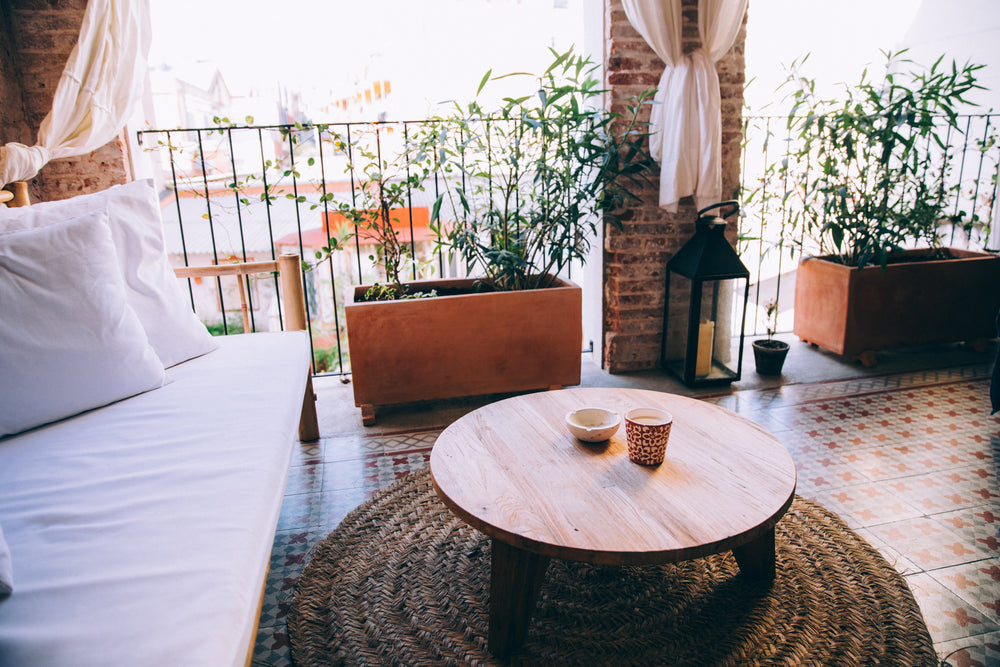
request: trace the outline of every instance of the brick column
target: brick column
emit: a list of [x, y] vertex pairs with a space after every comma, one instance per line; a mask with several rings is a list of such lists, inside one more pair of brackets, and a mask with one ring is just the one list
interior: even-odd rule
[[[0, 56], [6, 56], [5, 47], [10, 50], [10, 58], [4, 57], [5, 65], [0, 66], [0, 91], [6, 108], [9, 100], [20, 100], [0, 115], [3, 141], [17, 141], [30, 145], [35, 142], [39, 126], [50, 110], [55, 90], [67, 60], [77, 40], [87, 2], [83, 0], [9, 0], [4, 2], [0, 28], [5, 33], [0, 38]], [[121, 140], [117, 138], [90, 154], [49, 162], [31, 182], [31, 195], [35, 201], [63, 199], [77, 194], [98, 191], [129, 180], [125, 147]]]
[[27, 143], [32, 135], [25, 118], [25, 111], [21, 85], [14, 62], [14, 50], [6, 3], [0, 6], [0, 101], [0, 143], [16, 142]]
[[[640, 193], [641, 202], [631, 206], [621, 215], [623, 230], [607, 225], [604, 253], [604, 365], [611, 373], [658, 368], [661, 345], [666, 261], [692, 236], [697, 212], [692, 197], [682, 199], [677, 214], [667, 213], [658, 206], [659, 170], [651, 175], [651, 184]], [[613, 109], [620, 110], [621, 101], [658, 85], [664, 65], [629, 22], [620, 0], [606, 0], [606, 68]], [[733, 48], [716, 66], [720, 81], [722, 106], [722, 176], [723, 198], [738, 198], [740, 167], [743, 92], [745, 65], [744, 52], [746, 25], [744, 17], [744, 26]], [[689, 52], [700, 46], [697, 25], [697, 0], [683, 0], [682, 36], [684, 51]], [[737, 231], [731, 222], [731, 241], [735, 241]], [[643, 118], [648, 121], [648, 106]]]

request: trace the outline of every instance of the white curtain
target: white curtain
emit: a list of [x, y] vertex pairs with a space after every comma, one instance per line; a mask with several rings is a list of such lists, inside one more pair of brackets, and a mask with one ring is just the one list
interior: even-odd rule
[[90, 0], [85, 12], [78, 42], [71, 53], [55, 92], [52, 109], [39, 127], [36, 145], [29, 147], [19, 143], [10, 143], [0, 148], [0, 184], [32, 178], [49, 160], [86, 154], [111, 141], [121, 130], [130, 114], [133, 102], [141, 95], [151, 35], [148, 0]]
[[674, 213], [681, 197], [694, 195], [697, 207], [702, 208], [722, 199], [721, 172], [721, 102], [718, 78], [714, 66], [731, 48], [738, 34], [749, 0], [699, 0], [699, 30], [702, 46], [689, 54], [682, 54], [681, 35], [681, 0], [623, 0], [625, 11], [631, 23], [666, 65], [660, 80], [651, 115], [651, 153], [661, 166], [659, 205]]

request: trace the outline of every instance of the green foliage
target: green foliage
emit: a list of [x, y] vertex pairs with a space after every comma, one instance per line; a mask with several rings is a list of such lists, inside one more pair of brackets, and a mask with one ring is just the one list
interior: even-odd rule
[[[496, 76], [487, 71], [480, 84], [477, 99], [463, 107], [456, 104], [451, 115], [434, 119], [437, 126], [424, 142], [424, 154], [433, 156], [433, 171], [447, 186], [431, 212], [432, 229], [438, 234], [440, 247], [458, 254], [485, 274], [484, 281], [491, 289], [512, 290], [545, 287], [549, 279], [572, 261], [584, 261], [601, 218], [620, 225], [614, 214], [627, 199], [636, 199], [630, 187], [642, 183], [652, 161], [643, 145], [648, 133], [638, 118], [640, 106], [651, 98], [653, 91], [647, 91], [627, 106], [624, 114], [606, 112], [601, 103], [605, 92], [593, 76], [597, 65], [571, 51], [562, 54], [552, 51], [555, 61], [538, 77], [523, 74]], [[511, 76], [529, 76], [531, 94], [506, 98], [500, 109], [489, 113], [478, 103], [478, 95], [492, 82]], [[439, 220], [444, 199], [460, 219], [448, 228]]]
[[[166, 131], [167, 140], [158, 139], [155, 146], [143, 148], [147, 151], [168, 150], [171, 172], [180, 188], [186, 195], [205, 198], [208, 194], [207, 179], [221, 176], [212, 162], [221, 148], [230, 157], [233, 171], [225, 175], [225, 188], [232, 191], [239, 206], [248, 207], [259, 202], [268, 206], [281, 198], [309, 204], [311, 210], [316, 209], [323, 200], [308, 202], [306, 197], [288, 190], [289, 181], [303, 177], [295, 165], [296, 157], [310, 165], [315, 164], [315, 158], [305, 153], [312, 148], [302, 140], [328, 131], [329, 125], [297, 122], [291, 125], [266, 128], [268, 133], [275, 132], [288, 147], [280, 157], [266, 159], [261, 163], [261, 172], [236, 175], [235, 155], [232, 139], [234, 132], [238, 134], [260, 129], [254, 126], [254, 116], [246, 116], [242, 125], [224, 116], [214, 116], [212, 120], [215, 127], [205, 132], [206, 139], [218, 134], [217, 144], [203, 148], [201, 138], [196, 142], [174, 139]], [[182, 169], [174, 160], [186, 153], [190, 156], [187, 161], [193, 168]], [[211, 203], [212, 208], [227, 208], [228, 204], [216, 196]], [[251, 195], [246, 191], [262, 187], [262, 192]], [[190, 133], [194, 131], [177, 128], [177, 133]], [[206, 220], [210, 217], [206, 212], [201, 217]], [[138, 140], [142, 146], [142, 134]]]
[[314, 348], [314, 368], [316, 373], [337, 372], [341, 367], [341, 360], [346, 365], [350, 364], [348, 360], [346, 346], [343, 353], [336, 347], [322, 348], [317, 348]]
[[239, 334], [245, 333], [241, 316], [228, 316], [226, 319], [226, 325], [224, 326], [221, 320], [217, 322], [204, 323], [211, 336], [217, 336]]
[[432, 298], [438, 295], [436, 290], [416, 292], [409, 292], [406, 285], [383, 285], [375, 282], [365, 293], [363, 300], [367, 302], [376, 301], [386, 301], [410, 299]]
[[[981, 65], [942, 65], [943, 56], [927, 69], [887, 52], [886, 74], [880, 82], [869, 81], [867, 72], [836, 101], [817, 98], [814, 81], [794, 71], [785, 84], [791, 86], [793, 105], [786, 121], [794, 146], [779, 163], [768, 168], [786, 184], [784, 200], [797, 199], [802, 206], [790, 222], [821, 248], [821, 254], [832, 254], [849, 266], [885, 265], [890, 255], [910, 242], [939, 247], [939, 226], [947, 219], [945, 209], [953, 188], [948, 186], [947, 151], [949, 133], [960, 134], [958, 112], [969, 92], [980, 87], [975, 76]], [[896, 71], [903, 64], [909, 68], [905, 73]]]
[[[364, 136], [352, 143], [347, 171], [360, 180], [351, 202], [334, 202], [337, 208], [354, 226], [355, 232], [376, 242], [376, 254], [369, 258], [384, 268], [387, 285], [374, 292], [373, 300], [391, 300], [402, 297], [406, 290], [402, 275], [406, 269], [414, 266], [412, 247], [400, 241], [397, 228], [403, 221], [394, 216], [394, 209], [404, 208], [411, 191], [424, 189], [424, 183], [430, 172], [430, 164], [426, 154], [419, 147], [418, 141], [407, 141], [401, 152], [391, 157], [383, 157], [378, 144], [378, 125], [372, 125], [367, 138], [375, 141], [375, 149]], [[345, 240], [353, 234], [349, 233], [339, 239], [331, 239], [331, 244], [323, 249], [324, 254], [342, 247]], [[333, 135], [333, 143], [341, 150], [348, 149], [347, 145], [339, 135]]]
[[[525, 95], [505, 99], [500, 109], [487, 113], [476, 100], [446, 116], [421, 123], [375, 123], [358, 133], [358, 124], [347, 125], [342, 136], [332, 124], [297, 123], [262, 129], [280, 136], [275, 157], [265, 158], [262, 150], [259, 172], [238, 174], [233, 139], [239, 130], [255, 130], [225, 117], [214, 117], [215, 145], [203, 144], [201, 129], [183, 144], [159, 141], [158, 147], [167, 149], [171, 170], [186, 145], [189, 154], [177, 178], [187, 194], [209, 197], [207, 172], [225, 155], [232, 172], [223, 181], [233, 197], [211, 197], [203, 217], [209, 220], [212, 209], [268, 208], [281, 198], [309, 208], [340, 213], [350, 224], [330, 229], [329, 242], [312, 258], [303, 258], [304, 270], [312, 270], [355, 236], [376, 244], [371, 258], [385, 273], [384, 287], [376, 291], [384, 299], [410, 294], [404, 280], [421, 269], [410, 243], [401, 242], [399, 231], [407, 221], [397, 219], [399, 210], [409, 208], [409, 196], [434, 178], [435, 191], [444, 192], [433, 205], [430, 222], [440, 250], [463, 258], [473, 271], [484, 272], [483, 290], [543, 287], [543, 276], [556, 274], [571, 262], [584, 260], [599, 223], [621, 224], [614, 213], [632, 196], [632, 186], [643, 183], [652, 161], [645, 148], [646, 128], [638, 119], [639, 108], [653, 96], [649, 90], [631, 104], [614, 101], [621, 114], [604, 111], [606, 93], [594, 76], [596, 65], [579, 55], [553, 52], [554, 62], [539, 76], [522, 74], [495, 76], [491, 69], [481, 80], [476, 97], [495, 81], [512, 76], [530, 81]], [[352, 188], [349, 201], [326, 189], [325, 149], [331, 146], [338, 161], [345, 156]], [[297, 186], [305, 178], [319, 179], [322, 195]], [[403, 129], [387, 147], [383, 138]]]

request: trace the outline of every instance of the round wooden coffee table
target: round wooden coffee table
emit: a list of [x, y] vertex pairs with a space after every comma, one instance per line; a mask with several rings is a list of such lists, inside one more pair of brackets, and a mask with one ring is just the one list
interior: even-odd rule
[[[749, 420], [709, 403], [670, 394], [636, 389], [582, 388], [522, 395], [482, 407], [452, 423], [438, 438], [431, 453], [430, 467], [436, 493], [455, 514], [492, 538], [489, 648], [496, 656], [505, 657], [522, 645], [549, 557], [603, 564], [651, 564], [681, 561], [732, 550], [744, 576], [770, 581], [774, 576], [774, 526], [792, 503], [797, 476], [791, 456], [776, 438]], [[570, 434], [564, 423], [566, 413], [585, 406], [605, 407], [623, 414], [632, 407], [653, 406], [672, 412], [674, 420], [664, 463], [653, 467], [637, 465], [628, 459], [624, 427], [605, 443], [584, 443]]]

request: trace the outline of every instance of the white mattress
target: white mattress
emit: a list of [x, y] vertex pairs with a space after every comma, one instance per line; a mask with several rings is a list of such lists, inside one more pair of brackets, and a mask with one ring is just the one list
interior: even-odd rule
[[0, 666], [133, 665], [175, 667], [243, 665], [250, 642], [288, 473], [309, 363], [305, 333], [232, 335], [214, 352], [169, 369], [167, 386], [83, 415], [0, 440], [0, 523], [12, 554], [15, 592], [0, 602]]

